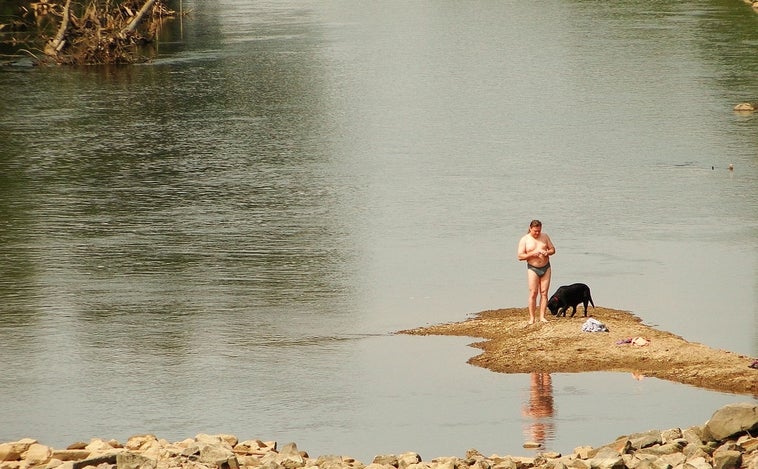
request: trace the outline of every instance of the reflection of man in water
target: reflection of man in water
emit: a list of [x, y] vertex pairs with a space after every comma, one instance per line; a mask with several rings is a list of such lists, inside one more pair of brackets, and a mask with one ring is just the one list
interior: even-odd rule
[[528, 402], [523, 405], [523, 413], [532, 420], [525, 432], [525, 438], [531, 438], [532, 442], [537, 443], [541, 446], [544, 446], [547, 438], [554, 436], [554, 425], [553, 420], [554, 412], [552, 383], [550, 374], [546, 373], [531, 373], [530, 394]]

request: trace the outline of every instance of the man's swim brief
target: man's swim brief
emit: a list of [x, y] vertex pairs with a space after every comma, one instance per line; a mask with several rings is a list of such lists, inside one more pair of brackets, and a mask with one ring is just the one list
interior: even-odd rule
[[532, 271], [536, 273], [538, 277], [541, 277], [545, 275], [550, 268], [550, 264], [549, 262], [545, 265], [540, 267], [534, 266], [530, 264], [527, 263], [527, 268]]

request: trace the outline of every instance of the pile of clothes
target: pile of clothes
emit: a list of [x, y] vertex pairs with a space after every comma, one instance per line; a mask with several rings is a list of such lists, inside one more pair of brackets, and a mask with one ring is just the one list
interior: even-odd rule
[[637, 346], [645, 346], [649, 344], [650, 342], [649, 340], [643, 337], [634, 337], [632, 338], [628, 338], [617, 341], [617, 345], [630, 344]]
[[609, 329], [601, 322], [593, 318], [589, 318], [582, 326], [582, 331], [587, 332], [609, 332]]

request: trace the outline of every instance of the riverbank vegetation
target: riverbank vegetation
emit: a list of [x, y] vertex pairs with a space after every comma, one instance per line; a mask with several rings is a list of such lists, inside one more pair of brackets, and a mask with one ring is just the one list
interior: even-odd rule
[[177, 12], [168, 7], [162, 0], [92, 0], [88, 2], [73, 2], [69, 0], [43, 0], [35, 1], [25, 0], [20, 2], [3, 2], [0, 6], [0, 41], [11, 56], [25, 55], [31, 57], [35, 64], [83, 65], [102, 64], [124, 64], [140, 62], [147, 59], [140, 52], [145, 45], [154, 41], [163, 23], [177, 16]]

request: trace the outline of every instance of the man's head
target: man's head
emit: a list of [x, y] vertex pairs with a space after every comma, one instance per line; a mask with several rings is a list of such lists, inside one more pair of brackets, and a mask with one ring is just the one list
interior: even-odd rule
[[542, 227], [542, 225], [541, 221], [534, 219], [536, 220], [532, 220], [529, 226], [529, 232], [532, 236], [536, 238], [540, 235]]

